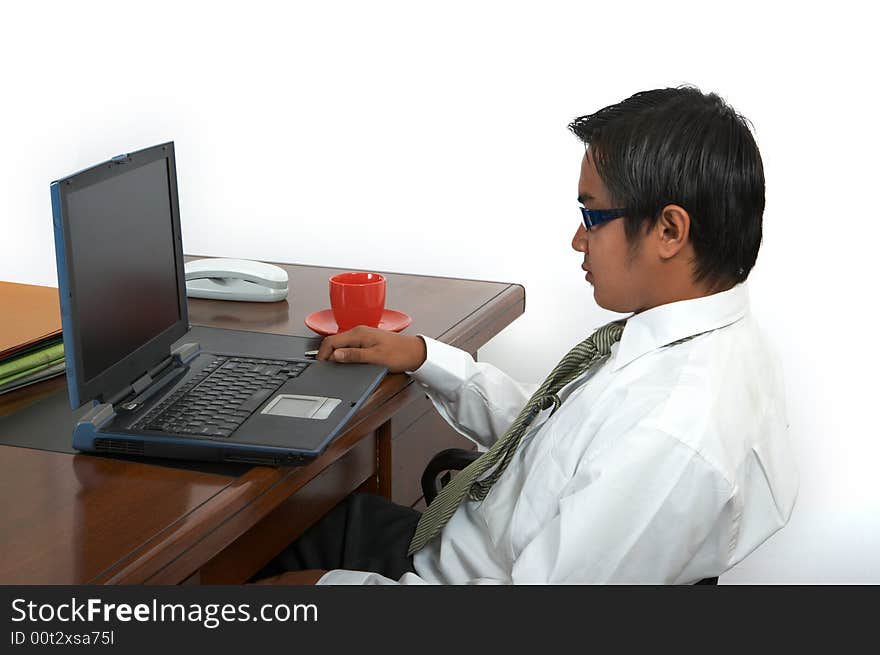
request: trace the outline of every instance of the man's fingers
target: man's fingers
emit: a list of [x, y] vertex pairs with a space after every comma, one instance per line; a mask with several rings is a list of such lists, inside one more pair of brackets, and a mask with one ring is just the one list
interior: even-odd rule
[[330, 358], [331, 361], [350, 363], [375, 363], [375, 351], [371, 348], [339, 348], [334, 350]]
[[344, 349], [340, 348], [333, 351], [330, 357], [330, 361], [343, 362], [354, 362], [356, 356], [351, 354], [356, 351], [349, 349]]
[[322, 341], [316, 359], [323, 361], [330, 360], [334, 349], [350, 347], [359, 348], [367, 345], [364, 341], [364, 335], [362, 331], [357, 328], [355, 328], [346, 332], [326, 337]]
[[328, 360], [333, 351], [333, 347], [331, 341], [334, 337], [330, 336], [323, 339], [317, 353], [316, 358], [317, 360], [324, 361]]

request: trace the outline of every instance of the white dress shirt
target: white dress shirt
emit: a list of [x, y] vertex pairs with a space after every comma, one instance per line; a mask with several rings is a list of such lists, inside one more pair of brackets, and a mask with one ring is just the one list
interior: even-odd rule
[[[465, 501], [438, 536], [413, 556], [415, 570], [394, 581], [374, 573], [336, 570], [323, 575], [320, 584], [690, 583], [719, 575], [740, 561], [789, 521], [797, 493], [797, 476], [788, 440], [782, 374], [750, 313], [745, 283], [715, 295], [663, 305], [630, 317], [609, 358], [570, 383], [559, 393], [563, 405], [551, 416], [550, 408], [540, 413], [524, 437], [511, 463], [483, 501]], [[428, 360], [411, 376], [422, 385], [442, 416], [460, 433], [486, 448], [503, 435], [538, 385], [521, 385], [490, 364], [475, 361], [468, 353], [425, 337]], [[696, 333], [697, 337], [679, 344], [672, 343]]]

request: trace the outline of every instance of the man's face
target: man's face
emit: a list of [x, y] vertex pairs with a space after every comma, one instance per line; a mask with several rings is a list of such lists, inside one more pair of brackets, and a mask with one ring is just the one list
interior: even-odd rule
[[[583, 269], [587, 271], [586, 278], [593, 286], [595, 300], [599, 306], [612, 311], [624, 313], [641, 311], [647, 300], [646, 291], [651, 289], [650, 272], [645, 248], [639, 247], [633, 252], [626, 238], [623, 218], [618, 218], [588, 229], [581, 223], [572, 240], [572, 248], [584, 255]], [[587, 209], [610, 209], [615, 208], [607, 190], [596, 170], [589, 148], [583, 158], [578, 188], [579, 199]]]

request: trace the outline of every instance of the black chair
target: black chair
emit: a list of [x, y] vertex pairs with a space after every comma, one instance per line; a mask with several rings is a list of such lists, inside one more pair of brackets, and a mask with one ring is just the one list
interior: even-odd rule
[[[430, 504], [442, 488], [451, 478], [451, 472], [462, 470], [482, 454], [478, 451], [453, 448], [444, 450], [436, 454], [427, 465], [421, 477], [421, 484], [426, 504]], [[717, 585], [718, 577], [701, 579], [695, 585]]]

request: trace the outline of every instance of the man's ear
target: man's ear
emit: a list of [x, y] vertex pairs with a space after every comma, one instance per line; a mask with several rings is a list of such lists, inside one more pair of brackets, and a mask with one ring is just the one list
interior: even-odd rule
[[661, 212], [653, 231], [658, 248], [658, 255], [663, 259], [670, 259], [676, 256], [687, 243], [689, 238], [690, 218], [686, 210], [677, 205], [666, 205]]

